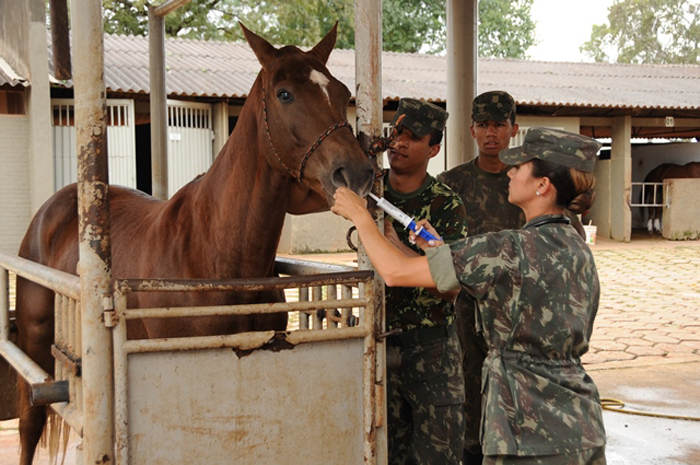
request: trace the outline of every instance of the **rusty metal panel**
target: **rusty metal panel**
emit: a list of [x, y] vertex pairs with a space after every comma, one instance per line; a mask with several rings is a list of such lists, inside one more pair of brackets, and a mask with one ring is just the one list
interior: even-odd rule
[[304, 344], [279, 352], [260, 350], [240, 358], [234, 351], [222, 349], [168, 353], [129, 354], [128, 384], [129, 398], [129, 464], [216, 463], [258, 464], [277, 463], [305, 465], [317, 463], [344, 465], [363, 462], [363, 390], [362, 371], [363, 339]]

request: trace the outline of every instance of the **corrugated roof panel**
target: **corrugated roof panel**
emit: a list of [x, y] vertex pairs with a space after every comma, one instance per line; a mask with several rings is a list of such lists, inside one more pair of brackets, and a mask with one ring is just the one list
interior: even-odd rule
[[[479, 59], [478, 91], [501, 89], [512, 93], [518, 104], [614, 108], [700, 109], [700, 65], [633, 65], [623, 64], [548, 62], [506, 59]], [[167, 93], [185, 96], [238, 97], [247, 95], [261, 67], [250, 47], [244, 43], [238, 43], [166, 38]], [[440, 56], [386, 52], [382, 56], [383, 99], [396, 100], [402, 97], [412, 97], [435, 101], [446, 101], [446, 58]], [[149, 86], [148, 37], [105, 35], [105, 79], [109, 91], [148, 93]], [[355, 55], [353, 50], [333, 50], [328, 63], [329, 70], [354, 93], [355, 87]]]
[[13, 87], [20, 85], [28, 87], [30, 83], [28, 79], [22, 76], [18, 73], [15, 70], [10, 64], [1, 57], [0, 58], [0, 85], [4, 85], [8, 84]]

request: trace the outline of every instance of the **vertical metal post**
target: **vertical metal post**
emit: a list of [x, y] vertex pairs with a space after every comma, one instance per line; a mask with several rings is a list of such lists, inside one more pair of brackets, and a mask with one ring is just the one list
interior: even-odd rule
[[113, 380], [111, 335], [104, 322], [104, 306], [110, 293], [111, 271], [111, 248], [109, 214], [109, 199], [106, 127], [106, 100], [104, 78], [104, 53], [101, 0], [73, 0], [71, 11], [72, 17], [75, 67], [74, 71], [78, 164], [79, 258], [78, 270], [81, 278], [82, 332], [82, 368], [84, 429], [83, 442], [83, 456], [86, 464], [114, 464]]
[[474, 142], [468, 129], [471, 123], [471, 104], [477, 89], [478, 38], [477, 40], [478, 6], [478, 0], [447, 0], [447, 109], [450, 115], [447, 124], [445, 145], [446, 149], [446, 167], [449, 169], [475, 158], [477, 154]]
[[[365, 150], [370, 139], [382, 135], [383, 120], [382, 75], [382, 4], [381, 0], [355, 0], [355, 53], [357, 134]], [[365, 464], [386, 463], [387, 457], [386, 430], [383, 420], [386, 416], [385, 393], [385, 348], [383, 342], [377, 343], [374, 337], [366, 338], [365, 351], [366, 356], [374, 357], [375, 377], [373, 390], [364, 394], [371, 404], [369, 408], [365, 407], [364, 431], [366, 444], [374, 444], [375, 450], [365, 450]], [[374, 336], [384, 331], [384, 284], [377, 274], [374, 279], [372, 292], [374, 303]], [[360, 269], [372, 269], [372, 264], [361, 246], [358, 261]], [[383, 213], [378, 208], [374, 218], [379, 227], [383, 229]], [[375, 181], [374, 192], [383, 192], [382, 177]], [[381, 157], [377, 157], [380, 169], [382, 164]]]
[[9, 310], [9, 294], [8, 290], [9, 284], [9, 278], [7, 270], [4, 268], [0, 268], [0, 341], [4, 341], [9, 340], [10, 329]]
[[65, 80], [71, 79], [70, 38], [68, 24], [68, 15], [67, 0], [51, 0], [50, 5], [51, 31], [54, 62], [55, 78]]
[[156, 14], [156, 7], [149, 5], [149, 47], [151, 138], [152, 193], [154, 197], [164, 200], [168, 198], [168, 164], [167, 141], [167, 98], [165, 86], [165, 51], [164, 18]]
[[149, 50], [150, 84], [151, 143], [152, 193], [154, 197], [164, 200], [169, 197], [168, 174], [168, 155], [167, 144], [168, 138], [167, 129], [168, 125], [165, 62], [165, 39], [164, 16], [182, 6], [190, 2], [190, 0], [167, 0], [157, 6], [149, 6]]

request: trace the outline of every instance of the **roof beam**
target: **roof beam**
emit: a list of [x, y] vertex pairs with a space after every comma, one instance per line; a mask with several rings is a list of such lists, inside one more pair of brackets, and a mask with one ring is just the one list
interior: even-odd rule
[[[659, 127], [668, 128], [665, 118], [631, 118], [632, 127]], [[612, 127], [615, 121], [615, 117], [580, 117], [580, 126], [599, 126]], [[674, 118], [674, 123], [672, 127], [681, 128], [696, 128], [700, 127], [700, 118]]]

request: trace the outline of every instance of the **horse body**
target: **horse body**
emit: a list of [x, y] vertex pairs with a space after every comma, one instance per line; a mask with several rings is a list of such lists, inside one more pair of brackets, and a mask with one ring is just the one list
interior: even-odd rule
[[[291, 46], [277, 49], [243, 27], [247, 39], [262, 66], [232, 134], [208, 172], [187, 184], [166, 202], [128, 188], [109, 187], [113, 278], [224, 279], [273, 276], [276, 251], [286, 213], [305, 213], [327, 209], [337, 186], [346, 186], [363, 196], [370, 190], [375, 172], [346, 123], [317, 138], [336, 123], [345, 122], [350, 95], [348, 89], [331, 75], [324, 65], [335, 43], [336, 28], [308, 53]], [[20, 256], [63, 271], [78, 274], [78, 232], [77, 185], [70, 185], [59, 191], [39, 210], [30, 225], [20, 248]], [[54, 336], [52, 292], [20, 277], [17, 283], [17, 345], [51, 375], [54, 361], [49, 352]], [[285, 330], [286, 314], [128, 321], [129, 338], [154, 338], [222, 334], [264, 329]], [[189, 293], [148, 293], [131, 293], [128, 305], [133, 308], [232, 304], [280, 300], [281, 294]], [[30, 407], [26, 383], [20, 381], [20, 407], [21, 465], [30, 465], [46, 419], [46, 407]]]
[[[691, 162], [684, 165], [680, 165], [671, 163], [663, 163], [652, 170], [645, 176], [644, 183], [661, 183], [666, 179], [677, 179], [700, 178], [700, 162]], [[662, 207], [648, 207], [648, 219], [647, 228], [650, 234], [655, 231], [660, 232], [661, 228]], [[646, 203], [656, 203], [658, 204], [663, 202], [663, 189], [648, 189], [646, 192]], [[654, 192], [656, 192], [656, 198], [654, 198]]]

